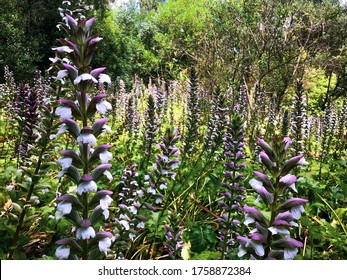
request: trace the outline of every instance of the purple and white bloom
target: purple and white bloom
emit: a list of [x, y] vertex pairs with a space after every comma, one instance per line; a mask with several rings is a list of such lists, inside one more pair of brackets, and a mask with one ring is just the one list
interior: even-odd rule
[[156, 193], [156, 190], [154, 188], [150, 187], [147, 189], [147, 193], [154, 194]]
[[99, 77], [99, 83], [106, 83], [110, 85], [111, 85], [111, 80], [109, 76], [110, 75], [104, 74], [100, 74]]
[[84, 174], [81, 179], [81, 183], [78, 185], [77, 192], [78, 195], [82, 195], [82, 193], [87, 193], [93, 191], [97, 192], [97, 185], [93, 180], [93, 179], [92, 175], [88, 174]]
[[70, 254], [70, 247], [65, 245], [62, 245], [58, 247], [55, 252], [55, 256], [59, 259], [68, 259], [68, 258]]
[[268, 228], [270, 232], [274, 235], [277, 234], [287, 236], [289, 237], [290, 233], [289, 230], [283, 227], [279, 226], [273, 226]]
[[96, 104], [96, 108], [99, 113], [102, 114], [102, 115], [108, 113], [106, 112], [112, 110], [112, 104], [105, 100], [103, 100], [101, 101]]
[[67, 46], [63, 46], [59, 47], [56, 47], [51, 49], [57, 51], [61, 53], [63, 52], [70, 53], [74, 51], [74, 50], [70, 48]]
[[295, 219], [299, 219], [304, 211], [303, 203], [304, 204], [308, 202], [308, 200], [300, 198], [291, 198], [289, 199], [281, 205], [281, 208], [284, 209], [291, 209], [291, 212], [293, 216]]
[[247, 225], [251, 223], [255, 222], [255, 219], [256, 220], [264, 224], [267, 224], [267, 221], [262, 213], [256, 208], [250, 207], [246, 205], [243, 208], [243, 209], [246, 213], [245, 215], [245, 219], [244, 224]]
[[295, 192], [297, 192], [297, 190], [295, 186], [296, 179], [297, 179], [295, 175], [288, 174], [284, 176], [278, 181], [281, 183], [282, 183], [286, 186], [290, 188]]
[[93, 75], [86, 73], [84, 73], [78, 76], [77, 77], [74, 81], [74, 85], [78, 85], [81, 81], [86, 81], [90, 80], [95, 83], [99, 82], [92, 76]]
[[155, 201], [156, 204], [161, 204], [164, 197], [163, 195], [159, 194]]
[[294, 259], [294, 258], [298, 252], [298, 248], [304, 247], [303, 246], [302, 242], [296, 240], [292, 238], [286, 237], [284, 238], [283, 238], [274, 242], [273, 241], [273, 246], [276, 247], [284, 248], [284, 258], [285, 260], [289, 260]]
[[63, 85], [64, 84], [63, 79], [64, 78], [68, 76], [68, 71], [66, 70], [61, 70], [59, 71], [58, 71], [56, 79], [62, 81]]
[[67, 201], [63, 201], [59, 203], [58, 202], [57, 208], [57, 212], [58, 210], [56, 217], [57, 222], [60, 219], [65, 215], [67, 215], [71, 213], [72, 207], [72, 203]]
[[88, 240], [86, 239], [94, 238], [95, 236], [95, 231], [93, 227], [89, 226], [90, 227], [79, 227], [76, 232], [76, 238], [79, 239]]
[[59, 158], [57, 161], [57, 162], [62, 168], [62, 170], [67, 170], [72, 164], [72, 158], [68, 157], [61, 157], [63, 158]]
[[94, 146], [96, 145], [96, 141], [97, 141], [94, 135], [90, 133], [83, 133], [81, 134], [77, 137], [77, 140], [80, 145], [81, 144], [91, 144], [89, 145]]
[[129, 206], [128, 209], [131, 213], [136, 215], [138, 211], [137, 206], [136, 208], [133, 204], [132, 206]]
[[145, 227], [145, 223], [144, 222], [140, 222], [137, 226], [137, 228], [144, 228]]
[[94, 238], [96, 234], [94, 229], [91, 225], [91, 222], [88, 220], [83, 220], [80, 222], [80, 226], [77, 230], [76, 233], [76, 238], [79, 239], [88, 240], [86, 239]]
[[106, 150], [104, 151], [99, 154], [99, 158], [100, 158], [102, 164], [108, 163], [113, 157], [111, 152], [110, 152]]
[[105, 237], [107, 238], [102, 238], [98, 243], [98, 245], [100, 252], [104, 252], [106, 256], [107, 254], [107, 252], [110, 247], [112, 242], [110, 237]]
[[100, 200], [100, 203], [101, 209], [106, 210], [108, 209], [111, 204], [113, 200], [109, 195], [107, 195], [103, 196]]
[[264, 256], [265, 253], [264, 248], [264, 247], [260, 241], [261, 240], [254, 240], [253, 238], [249, 239], [241, 236], [238, 236], [237, 238], [240, 244], [238, 254], [239, 258], [240, 257], [244, 256], [247, 252], [249, 247], [253, 248], [255, 252], [258, 256]]
[[120, 220], [119, 223], [125, 228], [123, 229], [129, 230], [130, 228], [129, 222], [125, 220]]

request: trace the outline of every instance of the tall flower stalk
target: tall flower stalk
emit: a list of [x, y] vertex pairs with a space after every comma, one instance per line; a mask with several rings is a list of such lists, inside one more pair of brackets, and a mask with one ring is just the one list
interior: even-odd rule
[[223, 139], [227, 125], [227, 118], [228, 108], [226, 104], [226, 100], [225, 96], [221, 93], [219, 89], [218, 89], [214, 98], [207, 126], [206, 133], [204, 139], [204, 150], [207, 152], [208, 156], [213, 156], [223, 142]]
[[[250, 180], [250, 184], [258, 195], [256, 203], [262, 202], [258, 208], [245, 205], [243, 209], [245, 213], [245, 217], [244, 224], [252, 228], [247, 237], [239, 236], [237, 238], [240, 244], [239, 249], [238, 256], [241, 257], [247, 254], [251, 259], [293, 259], [298, 252], [298, 248], [303, 247], [303, 243], [289, 236], [293, 228], [298, 226], [297, 222], [304, 210], [303, 206], [308, 200], [293, 196], [297, 191], [295, 185], [297, 179], [295, 175], [289, 174], [295, 166], [305, 161], [302, 154], [298, 155], [286, 160], [286, 156], [289, 148], [292, 142], [290, 138], [286, 137], [284, 139], [278, 138], [274, 138], [271, 146], [262, 139], [258, 138], [258, 143], [262, 149], [259, 156], [261, 165], [266, 169], [269, 175], [258, 171], [253, 171], [256, 177]], [[266, 210], [266, 215], [258, 209]]]
[[153, 151], [153, 147], [156, 142], [156, 140], [158, 129], [159, 121], [158, 123], [158, 118], [156, 112], [156, 104], [154, 99], [151, 93], [148, 97], [147, 102], [147, 108], [145, 112], [145, 123], [143, 139], [143, 146], [144, 156], [140, 167], [146, 170], [148, 166]]
[[193, 71], [190, 76], [187, 100], [187, 119], [186, 128], [187, 130], [184, 141], [184, 148], [183, 153], [184, 157], [188, 157], [196, 150], [195, 143], [197, 140], [199, 132], [200, 120], [199, 96], [198, 78], [196, 77], [196, 73]]
[[112, 154], [108, 151], [112, 146], [105, 144], [97, 145], [97, 137], [109, 128], [105, 125], [109, 119], [104, 118], [93, 121], [97, 114], [104, 115], [111, 109], [111, 104], [105, 100], [106, 94], [102, 93], [89, 97], [96, 89], [96, 84], [111, 83], [109, 76], [102, 73], [106, 68], [102, 67], [93, 69], [90, 65], [94, 51], [98, 43], [102, 38], [92, 34], [92, 27], [96, 18], [87, 19], [80, 15], [76, 20], [71, 14], [65, 14], [63, 21], [58, 27], [66, 32], [67, 37], [59, 40], [62, 46], [52, 49], [62, 54], [67, 54], [70, 59], [69, 63], [63, 63], [63, 69], [58, 72], [57, 79], [64, 83], [68, 79], [74, 84], [75, 100], [58, 100], [60, 106], [56, 108], [55, 113], [60, 117], [63, 124], [59, 133], [67, 130], [78, 146], [78, 150], [64, 150], [59, 153], [63, 156], [57, 160], [62, 169], [58, 176], [67, 176], [76, 187], [75, 194], [69, 193], [57, 197], [57, 221], [64, 216], [71, 221], [76, 230], [74, 236], [65, 238], [57, 241], [58, 247], [55, 254], [58, 259], [76, 258], [81, 259], [94, 259], [100, 256], [100, 252], [106, 255], [111, 243], [112, 233], [104, 231], [96, 232], [95, 228], [104, 219], [108, 219], [109, 215], [108, 208], [112, 203], [111, 191], [99, 190], [97, 183], [106, 176], [108, 180], [112, 180], [112, 176], [109, 170], [112, 165], [108, 163], [112, 158]]
[[243, 127], [243, 122], [239, 114], [235, 114], [232, 119], [229, 129], [228, 128], [229, 134], [225, 138], [225, 153], [226, 161], [224, 165], [225, 167], [225, 180], [222, 182], [223, 192], [221, 192], [221, 198], [219, 201], [219, 205], [221, 209], [220, 216], [217, 220], [219, 224], [219, 241], [218, 248], [221, 252], [221, 259], [227, 259], [233, 251], [237, 232], [239, 232], [238, 228], [241, 223], [240, 221], [242, 210], [242, 202], [244, 198], [244, 194], [245, 188], [242, 183], [245, 177], [241, 172], [245, 167], [245, 163], [242, 162], [245, 157], [243, 153], [245, 142], [244, 144]]
[[303, 83], [301, 79], [296, 82], [296, 88], [294, 98], [293, 111], [292, 115], [291, 128], [291, 133], [293, 141], [292, 149], [294, 154], [304, 153], [305, 124], [305, 107], [304, 92]]

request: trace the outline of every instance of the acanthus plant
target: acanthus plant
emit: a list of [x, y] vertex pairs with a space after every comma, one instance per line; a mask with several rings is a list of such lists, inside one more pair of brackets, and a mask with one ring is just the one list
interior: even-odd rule
[[[25, 226], [27, 212], [35, 213], [35, 207], [40, 201], [40, 195], [45, 193], [50, 190], [44, 182], [47, 168], [50, 166], [49, 161], [53, 157], [50, 135], [54, 132], [56, 128], [54, 124], [54, 114], [52, 108], [53, 98], [56, 94], [51, 90], [50, 95], [48, 92], [50, 88], [47, 83], [43, 81], [41, 74], [37, 71], [34, 85], [30, 87], [28, 84], [20, 84], [17, 91], [15, 93], [12, 101], [9, 105], [9, 112], [13, 117], [12, 123], [17, 127], [19, 132], [17, 146], [18, 160], [17, 164], [19, 169], [18, 174], [20, 173], [22, 182], [16, 182], [14, 187], [7, 190], [17, 194], [10, 196], [23, 197], [24, 203], [20, 202], [20, 212], [16, 229], [9, 252], [8, 258], [12, 260], [16, 250], [20, 250], [21, 234]], [[16, 187], [21, 185], [21, 189]], [[35, 217], [36, 214], [30, 217]], [[40, 219], [44, 218], [41, 215]]]
[[[136, 238], [146, 238], [146, 235], [141, 234], [143, 231], [146, 222], [151, 216], [153, 212], [162, 211], [159, 215], [163, 215], [166, 210], [164, 204], [165, 191], [169, 186], [169, 182], [174, 179], [176, 174], [174, 170], [178, 167], [179, 160], [176, 158], [179, 154], [179, 150], [175, 145], [180, 137], [177, 130], [172, 131], [168, 129], [165, 135], [161, 138], [162, 142], [158, 146], [160, 149], [160, 153], [156, 154], [156, 160], [151, 168], [151, 172], [148, 171], [144, 178], [144, 183], [141, 185], [138, 177], [137, 166], [134, 164], [124, 170], [122, 178], [122, 184], [121, 189], [118, 195], [118, 210], [115, 214], [115, 218], [111, 223], [114, 235], [114, 241], [112, 242], [111, 249], [114, 258], [123, 258], [130, 259], [136, 251]], [[171, 225], [170, 218], [168, 222]], [[157, 225], [156, 229], [161, 226]]]
[[306, 120], [306, 113], [304, 91], [304, 85], [302, 80], [296, 80], [296, 88], [294, 98], [293, 111], [292, 115], [291, 128], [291, 133], [293, 141], [292, 150], [294, 154], [304, 153], [305, 134]]
[[198, 139], [200, 123], [200, 115], [199, 92], [199, 87], [198, 83], [199, 81], [196, 73], [192, 70], [190, 77], [188, 88], [187, 103], [187, 114], [186, 133], [184, 141], [184, 146], [183, 153], [184, 157], [190, 157], [196, 150], [196, 142]]
[[151, 93], [148, 97], [147, 102], [147, 108], [145, 112], [145, 121], [143, 135], [143, 146], [142, 150], [144, 151], [144, 156], [141, 163], [141, 168], [145, 170], [147, 169], [153, 151], [153, 147], [156, 142], [157, 134], [159, 127], [158, 117], [156, 113], [156, 104], [152, 94]]
[[221, 145], [223, 141], [225, 130], [227, 126], [227, 118], [228, 108], [226, 104], [226, 100], [225, 96], [221, 93], [218, 88], [214, 96], [213, 103], [211, 107], [211, 110], [204, 139], [204, 150], [209, 156], [213, 156]]
[[242, 208], [242, 203], [244, 196], [245, 187], [243, 185], [243, 181], [245, 177], [242, 171], [246, 166], [243, 161], [245, 157], [244, 152], [244, 139], [243, 122], [241, 117], [239, 114], [235, 113], [228, 128], [229, 134], [224, 138], [225, 144], [225, 154], [226, 162], [224, 163], [225, 169], [225, 179], [222, 183], [223, 191], [220, 193], [221, 197], [218, 203], [221, 209], [217, 222], [219, 225], [219, 237], [218, 248], [221, 252], [221, 259], [228, 259], [233, 252], [236, 236], [240, 231]]
[[[180, 153], [179, 148], [175, 146], [181, 137], [177, 129], [167, 128], [165, 134], [161, 138], [162, 143], [157, 144], [157, 146], [160, 150], [160, 152], [156, 154], [156, 158], [155, 162], [151, 167], [151, 171], [148, 171], [144, 178], [146, 187], [146, 192], [151, 194], [151, 200], [145, 203], [148, 210], [155, 211], [160, 207], [160, 211], [158, 221], [160, 221], [160, 217], [163, 217], [168, 208], [170, 203], [175, 200], [175, 193], [173, 189], [168, 192], [170, 182], [175, 180], [176, 173], [175, 169], [177, 169], [180, 161], [178, 157]], [[168, 220], [167, 226], [172, 225], [171, 220], [176, 218], [173, 214]], [[154, 231], [154, 235], [155, 237], [158, 230], [161, 225], [156, 224]], [[153, 242], [151, 242], [148, 250], [148, 254], [151, 255]], [[167, 248], [170, 253], [170, 248]], [[178, 251], [181, 248], [177, 248]]]
[[242, 257], [247, 254], [250, 259], [294, 259], [298, 252], [298, 248], [303, 247], [303, 243], [291, 237], [290, 235], [293, 228], [298, 226], [297, 222], [304, 210], [303, 206], [309, 200], [293, 196], [297, 191], [295, 185], [297, 178], [295, 175], [290, 174], [294, 167], [305, 162], [303, 154], [298, 155], [286, 160], [286, 156], [292, 141], [289, 137], [281, 138], [275, 137], [272, 142], [271, 146], [261, 138], [256, 139], [262, 150], [259, 155], [261, 165], [268, 171], [269, 175], [258, 171], [253, 171], [256, 177], [250, 180], [250, 184], [257, 193], [258, 197], [256, 201], [258, 208], [245, 205], [243, 209], [245, 216], [244, 224], [252, 228], [247, 237], [242, 236], [238, 236], [239, 248], [238, 256]]
[[57, 160], [62, 169], [58, 176], [67, 176], [76, 187], [74, 192], [61, 195], [56, 198], [57, 203], [57, 221], [64, 216], [73, 224], [75, 231], [74, 236], [61, 239], [56, 242], [59, 246], [56, 250], [55, 256], [60, 259], [94, 259], [105, 255], [111, 245], [112, 234], [107, 231], [95, 231], [96, 227], [101, 228], [103, 219], [108, 219], [109, 215], [108, 209], [112, 202], [112, 191], [99, 189], [97, 184], [105, 175], [109, 181], [113, 179], [109, 170], [112, 165], [108, 163], [113, 157], [109, 150], [111, 146], [107, 144], [97, 145], [97, 137], [106, 130], [109, 129], [106, 125], [109, 119], [104, 118], [94, 121], [96, 114], [105, 115], [111, 108], [111, 104], [104, 99], [108, 96], [104, 93], [97, 94], [91, 98], [88, 97], [95, 91], [97, 84], [111, 83], [109, 76], [103, 73], [104, 67], [92, 69], [90, 65], [94, 51], [98, 43], [102, 38], [91, 33], [95, 18], [87, 19], [80, 15], [77, 20], [71, 15], [66, 13], [63, 18], [64, 21], [57, 26], [66, 32], [68, 37], [59, 40], [62, 45], [52, 49], [60, 53], [69, 55], [70, 63], [63, 63], [64, 69], [58, 72], [57, 79], [65, 83], [67, 78], [73, 83], [74, 88], [71, 96], [75, 93], [75, 100], [58, 100], [59, 104], [54, 113], [61, 117], [62, 125], [59, 134], [67, 130], [78, 146], [78, 150], [64, 150], [59, 153], [63, 156]]

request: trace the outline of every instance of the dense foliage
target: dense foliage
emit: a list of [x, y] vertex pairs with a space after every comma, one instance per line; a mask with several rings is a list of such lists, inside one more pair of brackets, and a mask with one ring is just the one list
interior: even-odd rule
[[1, 7], [6, 7], [0, 22], [0, 66], [3, 76], [0, 86], [0, 217], [0, 259], [326, 259], [347, 259], [347, 137], [346, 66], [347, 24], [346, 9], [336, 1], [214, 0], [131, 1], [123, 8], [110, 9], [108, 1], [0, 1]]

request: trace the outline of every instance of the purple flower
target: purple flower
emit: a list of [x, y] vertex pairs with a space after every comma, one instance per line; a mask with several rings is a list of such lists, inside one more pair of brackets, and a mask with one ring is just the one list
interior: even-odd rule
[[304, 207], [302, 205], [308, 202], [308, 200], [300, 198], [293, 198], [289, 199], [280, 206], [280, 210], [281, 209], [285, 210], [290, 208], [292, 214], [295, 219], [299, 219], [304, 211]]
[[76, 238], [79, 239], [88, 240], [86, 239], [94, 238], [95, 236], [95, 231], [91, 224], [89, 220], [84, 220], [80, 222], [80, 227], [77, 229], [76, 234]]
[[288, 174], [284, 176], [278, 181], [283, 184], [285, 188], [289, 187], [290, 188], [295, 192], [297, 192], [297, 190], [295, 186], [295, 181], [296, 183], [297, 177], [294, 175]]
[[84, 174], [81, 179], [81, 183], [78, 185], [77, 192], [78, 195], [82, 195], [82, 193], [87, 193], [93, 191], [97, 192], [97, 186], [93, 179], [92, 175], [88, 174]]
[[258, 209], [245, 205], [243, 208], [244, 211], [246, 212], [245, 221], [244, 223], [247, 225], [251, 223], [255, 222], [255, 220], [259, 221], [261, 224], [266, 225], [267, 223], [267, 221], [264, 216]]

